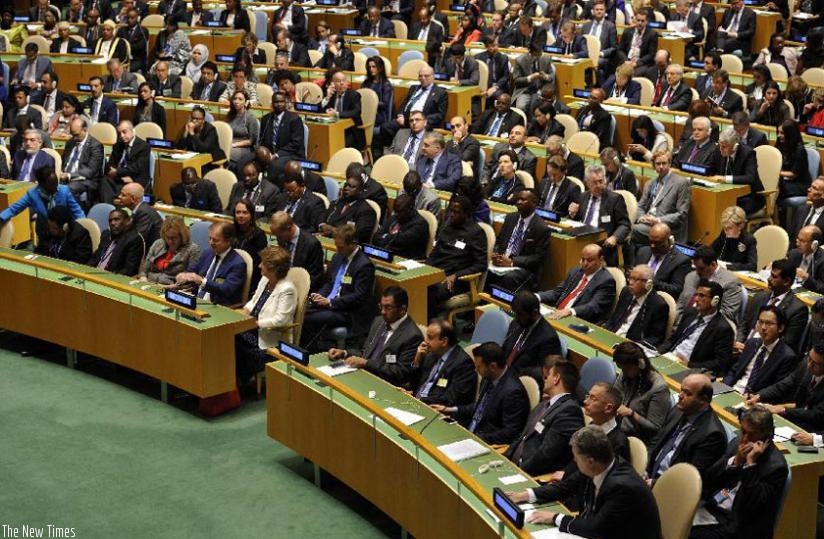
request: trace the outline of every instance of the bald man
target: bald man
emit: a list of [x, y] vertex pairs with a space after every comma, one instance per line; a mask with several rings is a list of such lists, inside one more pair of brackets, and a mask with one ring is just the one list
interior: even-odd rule
[[560, 285], [551, 290], [540, 292], [537, 296], [541, 302], [557, 308], [551, 315], [554, 320], [570, 316], [574, 316], [593, 323], [601, 323], [607, 320], [616, 294], [616, 285], [614, 279], [605, 268], [602, 248], [596, 244], [588, 244], [583, 249], [581, 255], [580, 266], [572, 269]]
[[144, 202], [144, 188], [139, 184], [134, 182], [124, 185], [119, 196], [115, 201], [116, 205], [129, 208], [132, 212], [132, 218], [133, 226], [145, 240], [147, 249], [156, 240], [160, 237], [160, 229], [163, 222], [162, 218], [154, 208]]

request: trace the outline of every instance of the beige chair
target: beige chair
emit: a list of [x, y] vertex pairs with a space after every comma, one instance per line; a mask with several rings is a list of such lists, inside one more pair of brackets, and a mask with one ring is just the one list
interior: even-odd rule
[[479, 74], [479, 80], [478, 87], [482, 92], [486, 92], [489, 86], [489, 69], [487, 64], [483, 62], [478, 62]]
[[374, 163], [371, 173], [371, 177], [382, 183], [389, 183], [397, 186], [401, 186], [403, 178], [409, 171], [409, 167], [408, 163], [402, 156], [393, 154], [385, 154]]
[[394, 27], [395, 35], [397, 39], [402, 39], [406, 40], [408, 36], [408, 30], [407, 26], [405, 22], [401, 20], [392, 19], [391, 21]]
[[142, 27], [147, 28], [160, 28], [165, 26], [164, 16], [160, 14], [152, 14], [146, 16], [140, 23]]
[[366, 73], [366, 63], [367, 59], [366, 55], [358, 51], [354, 51], [354, 72], [359, 73]]
[[51, 148], [43, 147], [42, 150], [53, 158], [55, 163], [55, 170], [62, 171], [62, 158], [60, 154], [55, 150]]
[[601, 43], [599, 38], [593, 35], [588, 34], [584, 36], [586, 40], [587, 44], [588, 57], [592, 63], [592, 67], [597, 69], [600, 55], [601, 47]]
[[217, 132], [219, 145], [221, 149], [226, 157], [225, 159], [214, 161], [213, 164], [218, 165], [224, 165], [228, 163], [228, 159], [231, 154], [232, 142], [233, 136], [232, 129], [228, 123], [224, 121], [215, 121], [211, 123]]
[[40, 114], [41, 120], [41, 125], [46, 126], [47, 124], [48, 114], [44, 107], [40, 105], [33, 104], [29, 104], [29, 108], [36, 111]]
[[259, 41], [258, 45], [258, 49], [264, 52], [266, 57], [267, 65], [274, 65], [277, 53], [277, 46], [273, 43], [265, 41]]
[[314, 195], [321, 199], [326, 209], [328, 209], [330, 205], [330, 202], [326, 195], [324, 195], [320, 193], [315, 192]]
[[692, 101], [695, 101], [700, 100], [700, 95], [696, 89], [691, 87], [690, 88], [692, 97]]
[[765, 199], [765, 207], [748, 217], [748, 229], [753, 230], [756, 226], [765, 223], [773, 225], [778, 193], [779, 178], [782, 162], [782, 156], [779, 150], [773, 146], [764, 145], [755, 148], [759, 179], [760, 178], [765, 189], [760, 193]]
[[313, 82], [300, 82], [295, 85], [295, 94], [298, 101], [301, 102], [313, 104], [317, 104], [321, 103], [323, 96], [322, 90], [318, 85]]
[[472, 176], [474, 175], [473, 166], [469, 161], [462, 161], [462, 176]]
[[578, 186], [581, 191], [582, 192], [586, 192], [586, 189], [583, 182], [579, 179], [573, 176], [567, 176], [568, 179], [573, 183]]
[[360, 151], [354, 148], [342, 148], [332, 155], [327, 164], [326, 170], [331, 173], [344, 174], [349, 164], [356, 162], [363, 164], [363, 157]]
[[722, 69], [724, 69], [729, 73], [733, 74], [734, 73], [743, 73], [744, 69], [743, 62], [739, 57], [732, 54], [721, 54], [722, 65]]
[[625, 288], [626, 284], [626, 278], [624, 272], [621, 268], [611, 267], [604, 267], [608, 271], [615, 281], [616, 289], [615, 297], [612, 306], [612, 310], [614, 310], [621, 292]]
[[241, 301], [237, 304], [231, 307], [238, 308], [243, 307], [249, 298], [250, 288], [254, 265], [251, 255], [242, 249], [236, 249], [237, 254], [241, 256], [246, 265], [246, 274], [241, 295]]
[[638, 474], [643, 477], [646, 471], [648, 456], [648, 451], [646, 446], [642, 440], [633, 436], [628, 437], [630, 456], [630, 460], [633, 467]]
[[578, 154], [584, 153], [589, 154], [597, 154], [600, 150], [600, 142], [598, 138], [594, 133], [587, 131], [579, 131], [571, 136], [566, 137], [566, 147], [572, 152]]
[[767, 225], [756, 230], [753, 235], [757, 242], [757, 268], [763, 268], [769, 265], [774, 261], [784, 258], [789, 248], [789, 237], [787, 231], [781, 227], [776, 225]]
[[806, 82], [811, 85], [824, 86], [824, 69], [820, 68], [808, 68], [801, 74], [801, 78]]
[[322, 59], [323, 55], [320, 50], [310, 49], [308, 52], [312, 66], [314, 66]]
[[527, 115], [522, 109], [512, 106], [511, 110], [516, 113], [522, 118], [524, 127], [529, 125], [528, 117], [527, 119]]
[[140, 73], [136, 72], [133, 73], [134, 77], [135, 76], [137, 83], [136, 85], [139, 87], [139, 85], [147, 81], [144, 75]]
[[666, 16], [661, 12], [657, 10], [654, 10], [654, 17], [655, 21], [660, 22], [666, 23]]
[[[450, 323], [454, 323], [454, 316], [460, 313], [473, 310], [477, 306], [480, 301], [479, 294], [484, 288], [485, 280], [487, 272], [483, 271], [478, 273], [463, 276], [458, 279], [467, 282], [470, 288], [469, 292], [461, 294], [457, 294], [448, 299], [442, 306], [448, 312], [447, 317]], [[486, 266], [490, 261], [495, 242], [495, 233], [491, 226], [485, 223], [479, 223], [487, 238], [487, 255]]]
[[640, 105], [649, 107], [652, 106], [652, 103], [655, 91], [655, 87], [652, 81], [651, 81], [645, 77], [633, 77], [633, 80], [639, 83], [641, 87]]
[[427, 210], [419, 210], [416, 212], [427, 222], [429, 233], [429, 237], [426, 250], [426, 258], [430, 255], [433, 248], [438, 226], [438, 221], [437, 217]]
[[668, 339], [671, 335], [674, 328], [678, 313], [677, 312], [677, 305], [675, 300], [669, 293], [662, 291], [655, 292], [664, 300], [668, 307], [668, 318], [665, 337]]
[[50, 41], [44, 37], [39, 35], [31, 35], [22, 41], [21, 47], [21, 51], [24, 51], [26, 46], [30, 43], [34, 43], [38, 46], [38, 50], [39, 54], [49, 54], [50, 50]]
[[532, 377], [528, 375], [518, 376], [527, 394], [529, 402], [530, 410], [534, 409], [540, 401], [541, 394], [536, 380]]
[[262, 83], [258, 82], [256, 86], [258, 98], [259, 102], [262, 107], [270, 108], [274, 91], [272, 87], [266, 83]]
[[13, 222], [10, 220], [5, 223], [0, 225], [0, 247], [5, 248], [11, 248], [14, 234], [14, 227]]
[[418, 59], [412, 59], [405, 62], [398, 70], [398, 76], [405, 78], [417, 79], [419, 71], [423, 68], [428, 66], [428, 63], [426, 61]]
[[376, 215], [376, 221], [371, 234], [369, 238], [374, 237], [380, 226], [382, 214], [381, 208], [376, 201], [369, 199], [365, 199], [369, 206], [372, 208]]
[[508, 0], [494, 0], [494, 5], [495, 11], [498, 11], [507, 9], [509, 3]]
[[568, 140], [571, 136], [579, 131], [579, 128], [576, 119], [570, 115], [566, 114], [558, 114], [555, 116], [555, 120], [565, 127], [564, 135], [564, 139]]
[[[742, 101], [742, 103], [746, 104], [747, 102], [747, 96], [742, 90], [735, 88], [729, 87], [728, 89], [737, 94], [741, 97]], [[770, 65], [782, 67], [778, 65], [780, 64], [767, 64]]]
[[229, 204], [231, 192], [234, 186], [237, 182], [237, 177], [232, 171], [222, 168], [217, 168], [210, 171], [203, 177], [215, 183], [221, 203], [222, 207], [226, 208]]
[[193, 80], [190, 77], [183, 75], [180, 76], [181, 86], [181, 99], [189, 99], [191, 96], [191, 94], [194, 84]]
[[521, 181], [525, 187], [530, 189], [534, 189], [535, 185], [534, 179], [532, 175], [528, 172], [523, 170], [517, 170], [516, 175]]
[[652, 488], [652, 492], [659, 510], [663, 539], [686, 539], [692, 526], [692, 522], [700, 500], [702, 481], [699, 473], [693, 465], [686, 463], [679, 463], [674, 465], [661, 475]]
[[386, 57], [384, 56], [380, 56], [380, 57], [384, 64], [385, 68], [385, 73], [390, 74], [393, 72], [392, 69], [392, 64], [390, 60]]
[[91, 126], [88, 131], [91, 136], [100, 142], [105, 145], [114, 145], [117, 141], [117, 132], [114, 126], [106, 122], [100, 122]]
[[795, 115], [795, 107], [789, 100], [785, 99], [783, 101], [787, 107], [789, 111], [789, 117], [794, 119]]
[[616, 8], [616, 11], [615, 16], [616, 14], [615, 24], [623, 26], [626, 25], [626, 18], [625, 13], [621, 10], [617, 10]]
[[153, 122], [142, 122], [134, 127], [135, 135], [144, 140], [148, 138], [164, 139], [165, 138], [163, 130], [159, 125]]
[[631, 192], [624, 190], [616, 190], [615, 192], [621, 196], [624, 200], [626, 206], [629, 219], [630, 223], [634, 223], [637, 214], [638, 206], [638, 202], [635, 196]]
[[705, 47], [708, 34], [708, 23], [706, 18], [702, 18], [701, 20], [703, 27], [703, 40], [702, 40], [693, 44], [698, 47], [698, 58], [704, 58], [704, 53]]
[[373, 164], [373, 158], [371, 148], [373, 140], [373, 136], [377, 111], [379, 104], [379, 99], [377, 95], [373, 90], [366, 88], [362, 88], [357, 90], [361, 97], [361, 117], [362, 125], [357, 127], [364, 132], [364, 137], [366, 142], [366, 146], [365, 150], [369, 163]]
[[767, 63], [766, 65], [771, 74], [772, 78], [777, 81], [784, 82], [788, 81], [788, 74], [786, 69], [783, 65], [775, 63]]
[[87, 218], [79, 218], [76, 222], [82, 226], [88, 231], [91, 238], [92, 246], [92, 252], [96, 252], [99, 246], [100, 241], [101, 237], [101, 231], [99, 227], [95, 221], [91, 219]]

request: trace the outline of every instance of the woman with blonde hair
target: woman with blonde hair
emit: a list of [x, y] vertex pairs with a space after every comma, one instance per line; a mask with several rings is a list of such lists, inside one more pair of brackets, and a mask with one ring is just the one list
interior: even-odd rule
[[743, 209], [737, 206], [732, 206], [725, 209], [722, 213], [720, 219], [722, 230], [718, 237], [712, 242], [711, 247], [716, 254], [720, 265], [731, 271], [757, 271], [757, 240], [753, 235], [746, 231], [746, 215]]
[[150, 246], [144, 263], [141, 269], [140, 279], [166, 285], [174, 284], [176, 276], [198, 260], [201, 254], [201, 250], [199, 246], [191, 241], [190, 231], [181, 217], [169, 217], [162, 223], [160, 237]]

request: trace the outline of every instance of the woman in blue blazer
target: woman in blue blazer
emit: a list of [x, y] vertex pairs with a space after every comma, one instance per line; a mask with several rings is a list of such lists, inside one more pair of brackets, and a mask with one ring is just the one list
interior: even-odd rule
[[47, 217], [49, 209], [55, 206], [67, 206], [75, 219], [85, 218], [85, 214], [66, 185], [58, 185], [58, 180], [54, 169], [49, 167], [42, 167], [35, 172], [37, 185], [28, 190], [24, 196], [0, 213], [0, 223], [5, 223], [26, 209], [37, 215], [35, 228], [39, 237], [46, 237], [48, 233]]
[[641, 85], [636, 81], [632, 80], [634, 69], [630, 64], [623, 64], [617, 68], [615, 74], [610, 76], [605, 82], [603, 87], [606, 93], [606, 99], [626, 98], [626, 104], [640, 104], [641, 90]]

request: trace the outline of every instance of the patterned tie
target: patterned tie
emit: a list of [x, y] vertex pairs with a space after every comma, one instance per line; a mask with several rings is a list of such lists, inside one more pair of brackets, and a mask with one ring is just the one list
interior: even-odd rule
[[416, 159], [413, 157], [416, 153], [418, 134], [410, 134], [410, 137], [407, 143], [407, 146], [404, 152], [403, 157], [410, 165], [413, 165]]
[[690, 163], [694, 160], [700, 150], [700, 148], [698, 144], [696, 144], [692, 149], [688, 157], [687, 162]]
[[487, 136], [497, 137], [502, 123], [504, 115], [502, 114], [497, 114], [495, 119], [487, 132]]
[[275, 119], [275, 122], [273, 127], [272, 140], [272, 147], [277, 149], [278, 145], [278, 140], [280, 128], [281, 123], [279, 119]]
[[584, 221], [585, 224], [592, 226], [596, 226], [596, 223], [592, 222], [595, 216], [595, 210], [600, 203], [600, 198], [591, 198], [590, 202]]
[[535, 429], [536, 425], [544, 419], [550, 407], [550, 401], [548, 400], [542, 402], [536, 407], [523, 431], [523, 436], [518, 440], [516, 448], [512, 455], [512, 462], [519, 464], [521, 460], [526, 440]]
[[672, 96], [673, 90], [671, 86], [670, 86], [665, 94], [660, 106], [667, 106], [669, 103]]
[[493, 391], [492, 383], [488, 382], [486, 385], [486, 389], [476, 406], [469, 426], [469, 430], [474, 433], [482, 419], [490, 395]]
[[422, 179], [423, 183], [426, 184], [430, 181], [430, 177], [432, 173], [433, 169], [434, 161], [432, 158], [427, 158], [425, 161], [423, 170]]
[[558, 305], [558, 310], [562, 310], [573, 301], [577, 298], [577, 297], [583, 290], [586, 286], [588, 282], [588, 277], [584, 275], [577, 287], [561, 301]]
[[548, 210], [552, 210], [552, 205], [554, 201], [553, 199], [558, 186], [554, 183], [551, 183], [549, 190], [545, 199], [544, 208]]
[[415, 395], [417, 399], [428, 397], [432, 387], [438, 378], [442, 369], [445, 364], [447, 358], [445, 354], [439, 359], [432, 369], [429, 376], [426, 381], [416, 393]]
[[384, 324], [383, 328], [379, 334], [376, 339], [376, 343], [374, 347], [369, 355], [368, 359], [376, 359], [380, 357], [384, 350], [387, 340], [388, 342], [387, 335], [391, 330], [391, 328], [388, 324]]
[[507, 256], [511, 257], [519, 255], [522, 247], [525, 234], [525, 221], [521, 217], [517, 226], [509, 241], [506, 252]]
[[663, 87], [663, 77], [659, 75], [659, 76], [656, 82], [655, 91], [653, 99], [653, 103], [659, 102], [658, 101], [661, 95], [661, 91]]
[[758, 355], [756, 356], [754, 364], [750, 375], [747, 384], [747, 394], [751, 391], [748, 389], [752, 386], [758, 375], [766, 359], [768, 350], [766, 346], [762, 345]]
[[[221, 256], [216, 254], [209, 269], [207, 272], [204, 283], [213, 280], [214, 276], [219, 265], [220, 266]], [[202, 284], [197, 296], [200, 298], [204, 298], [207, 293], [205, 288]]]

